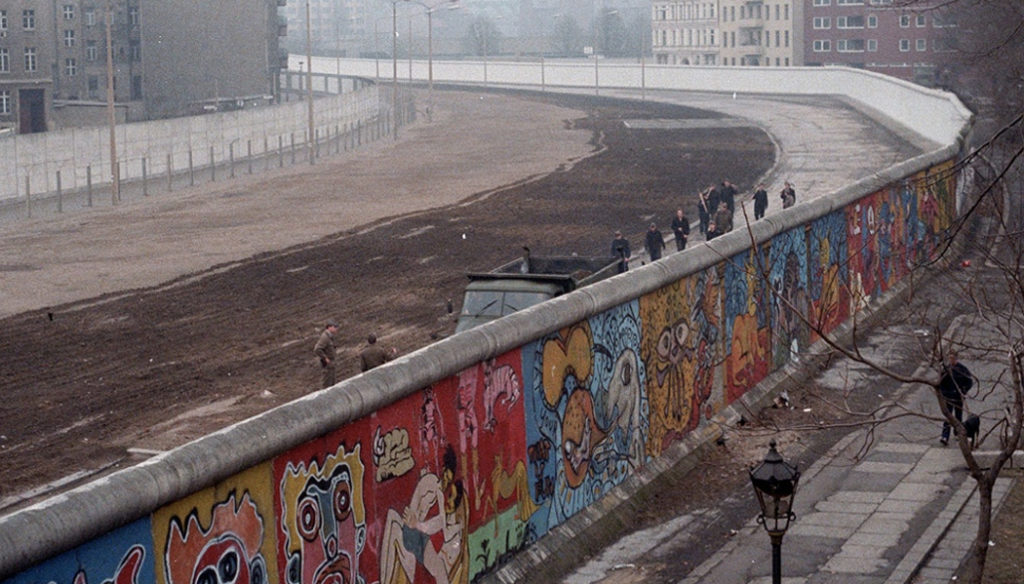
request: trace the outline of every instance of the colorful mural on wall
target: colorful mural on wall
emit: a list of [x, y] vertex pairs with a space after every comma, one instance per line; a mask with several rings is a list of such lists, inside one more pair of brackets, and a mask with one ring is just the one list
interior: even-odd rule
[[156, 511], [150, 515], [6, 580], [3, 584], [354, 584], [470, 583], [588, 506], [807, 348], [817, 337], [813, 329], [829, 331], [934, 254], [955, 215], [953, 164], [934, 167], [649, 293], [439, 381], [365, 417]]

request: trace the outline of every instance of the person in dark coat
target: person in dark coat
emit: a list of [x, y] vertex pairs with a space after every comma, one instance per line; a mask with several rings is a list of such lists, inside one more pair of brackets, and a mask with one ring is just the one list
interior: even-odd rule
[[731, 214], [735, 212], [735, 195], [737, 194], [737, 190], [731, 182], [724, 179], [719, 188], [719, 202], [725, 202]]
[[615, 238], [612, 243], [611, 248], [611, 255], [619, 260], [619, 274], [628, 270], [628, 263], [631, 256], [630, 246], [628, 240], [623, 237], [621, 231], [615, 231]]
[[764, 183], [759, 183], [753, 195], [754, 209], [755, 220], [763, 218], [768, 206], [768, 195]]
[[710, 221], [710, 217], [714, 210], [710, 205], [709, 197], [713, 187], [709, 187], [706, 189], [698, 192], [698, 212], [701, 234], [707, 236], [708, 228]]
[[[973, 386], [974, 377], [967, 367], [958, 361], [956, 353], [951, 352], [948, 357], [948, 363], [944, 365], [938, 387], [945, 406], [958, 421], [963, 422], [963, 399]], [[948, 444], [951, 426], [948, 421], [943, 421], [940, 442], [944, 445]]]
[[657, 228], [655, 223], [651, 223], [646, 234], [645, 247], [651, 261], [656, 261], [660, 259], [665, 246], [663, 234]]
[[707, 239], [710, 240], [731, 231], [733, 227], [732, 213], [728, 208], [725, 202], [720, 202], [717, 210], [714, 215], [712, 223], [710, 224]]
[[784, 187], [780, 193], [780, 198], [782, 202], [783, 209], [791, 207], [795, 204], [796, 198], [795, 191], [791, 184], [788, 181], [784, 183]]
[[685, 249], [690, 231], [689, 219], [681, 208], [676, 210], [676, 215], [673, 217], [671, 225], [677, 249], [677, 251], [681, 251]]
[[336, 382], [336, 376], [335, 361], [336, 353], [335, 336], [338, 330], [338, 325], [333, 321], [328, 321], [325, 326], [314, 348], [314, 353], [318, 359], [321, 367], [321, 387], [325, 388], [333, 386]]

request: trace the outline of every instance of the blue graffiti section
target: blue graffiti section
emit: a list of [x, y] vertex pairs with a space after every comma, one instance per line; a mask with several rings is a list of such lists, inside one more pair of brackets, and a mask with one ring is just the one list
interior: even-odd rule
[[150, 523], [148, 519], [138, 521], [104, 535], [36, 567], [23, 572], [5, 581], [5, 584], [35, 584], [44, 583], [67, 584], [155, 584], [154, 557]]
[[526, 427], [531, 495], [542, 507], [536, 514], [538, 536], [591, 504], [646, 461], [645, 439], [649, 424], [649, 410], [643, 390], [645, 373], [639, 357], [640, 329], [638, 302], [633, 301], [584, 322], [547, 336], [523, 349], [524, 384], [527, 389], [526, 410]]

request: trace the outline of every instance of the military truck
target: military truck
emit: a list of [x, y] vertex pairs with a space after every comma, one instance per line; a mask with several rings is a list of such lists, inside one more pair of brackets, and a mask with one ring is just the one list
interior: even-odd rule
[[611, 257], [554, 256], [531, 257], [528, 249], [524, 248], [524, 255], [489, 272], [466, 274], [470, 281], [466, 288], [455, 332], [460, 332], [569, 292], [575, 289], [609, 277], [618, 273], [618, 261]]

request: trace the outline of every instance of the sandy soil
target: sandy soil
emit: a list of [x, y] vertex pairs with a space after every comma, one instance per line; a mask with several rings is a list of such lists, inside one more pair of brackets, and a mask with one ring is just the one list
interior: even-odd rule
[[149, 452], [172, 447], [316, 389], [320, 375], [310, 351], [324, 320], [335, 317], [342, 325], [343, 376], [356, 373], [355, 354], [369, 331], [404, 354], [453, 331], [444, 306], [451, 297], [457, 310], [467, 270], [487, 270], [517, 255], [523, 244], [537, 253], [606, 254], [612, 231], [620, 227], [639, 250], [646, 223], [654, 219], [666, 226], [675, 208], [682, 205], [695, 217], [696, 176], [719, 176], [747, 186], [769, 167], [774, 156], [769, 138], [754, 128], [636, 130], [621, 123], [626, 119], [714, 117], [707, 113], [675, 106], [580, 97], [446, 92], [434, 120], [407, 129], [399, 142], [304, 166], [106, 209], [17, 223], [0, 232], [0, 383], [5, 395], [0, 407], [0, 511], [20, 505], [71, 475], [78, 479], [138, 461]]

